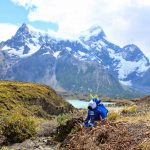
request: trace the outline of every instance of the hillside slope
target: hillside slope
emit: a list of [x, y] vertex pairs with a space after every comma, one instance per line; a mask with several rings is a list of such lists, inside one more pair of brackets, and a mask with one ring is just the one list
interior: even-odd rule
[[64, 112], [68, 112], [72, 110], [73, 109], [71, 105], [70, 105], [66, 102], [59, 96], [57, 95], [55, 91], [47, 86], [42, 85], [38, 84], [28, 83], [22, 82], [4, 81], [0, 81], [0, 116], [3, 116], [3, 114], [10, 114], [16, 112], [17, 112], [25, 116], [31, 116], [44, 117], [48, 117], [52, 115], [57, 115]]

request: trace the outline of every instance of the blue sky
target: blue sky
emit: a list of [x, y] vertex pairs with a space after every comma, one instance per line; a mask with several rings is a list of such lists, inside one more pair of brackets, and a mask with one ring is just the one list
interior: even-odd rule
[[87, 29], [93, 25], [98, 25], [102, 27], [107, 36], [108, 40], [122, 46], [133, 43], [139, 46], [142, 51], [150, 58], [150, 41], [149, 43], [150, 35], [150, 1], [148, 0], [100, 0], [38, 0], [0, 0], [0, 41], [5, 40], [12, 36], [16, 31], [19, 26], [23, 23], [29, 24], [35, 28], [46, 31], [53, 34], [54, 33], [62, 37], [72, 37]]
[[[55, 31], [59, 30], [58, 29], [58, 25], [55, 23], [45, 22], [38, 20], [40, 21], [36, 21], [32, 22], [28, 19], [28, 16], [30, 9], [25, 9], [25, 7], [21, 6], [19, 6], [11, 1], [12, 0], [1, 0], [0, 5], [0, 23], [5, 23], [14, 24], [20, 26], [21, 26], [22, 23], [30, 24], [34, 27], [40, 29], [45, 30], [45, 31], [49, 29], [49, 28]], [[33, 7], [32, 9], [34, 9]]]

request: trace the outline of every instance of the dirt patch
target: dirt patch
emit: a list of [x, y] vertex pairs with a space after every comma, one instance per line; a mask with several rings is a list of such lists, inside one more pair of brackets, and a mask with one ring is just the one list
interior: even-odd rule
[[77, 125], [81, 123], [82, 123], [83, 119], [81, 118], [72, 118], [71, 120], [67, 121], [65, 125], [61, 125], [58, 127], [57, 127], [55, 136], [55, 140], [59, 142], [63, 142], [65, 140], [66, 141], [69, 139], [67, 138], [68, 136], [75, 127]]
[[146, 123], [131, 124], [125, 123], [119, 122], [121, 123], [110, 123], [109, 127], [105, 124], [98, 123], [97, 127], [93, 128], [83, 128], [78, 132], [70, 138], [64, 147], [67, 149], [72, 150], [118, 150], [140, 150], [139, 145], [139, 143], [141, 143], [146, 140], [149, 140], [149, 135], [147, 134], [149, 130], [146, 124]]

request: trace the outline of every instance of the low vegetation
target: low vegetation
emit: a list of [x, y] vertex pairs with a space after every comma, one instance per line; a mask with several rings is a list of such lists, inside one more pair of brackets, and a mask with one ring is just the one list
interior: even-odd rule
[[130, 113], [130, 114], [138, 112], [137, 111], [138, 107], [135, 105], [132, 106], [123, 108], [121, 112], [122, 114], [126, 114]]
[[[47, 119], [52, 119], [54, 115], [57, 115], [63, 113], [67, 113], [71, 111], [73, 111], [73, 107], [66, 102], [59, 96], [58, 96], [54, 90], [47, 86], [38, 84], [30, 83], [19, 82], [7, 81], [0, 81], [0, 137], [3, 136], [5, 137], [5, 141], [2, 142], [11, 143], [20, 142], [26, 139], [36, 135], [36, 127], [38, 127], [38, 125], [40, 118]], [[1, 139], [0, 142], [1, 144]]]
[[139, 149], [142, 150], [150, 150], [150, 141], [146, 141], [139, 144]]
[[117, 120], [120, 116], [119, 112], [113, 111], [109, 111], [108, 115], [108, 119], [111, 121], [113, 121]]
[[57, 121], [59, 125], [65, 125], [67, 121], [71, 119], [72, 118], [70, 114], [61, 114], [57, 117]]
[[150, 111], [148, 111], [148, 112], [140, 114], [134, 115], [129, 115], [129, 114], [125, 116], [121, 116], [116, 120], [119, 121], [123, 121], [131, 123], [137, 123], [141, 121], [148, 122], [146, 121], [150, 122]]
[[5, 81], [0, 81], [0, 114], [6, 114], [11, 113], [16, 111], [18, 112], [19, 111], [22, 115], [26, 116], [33, 115], [40, 117], [46, 117], [49, 115], [57, 115], [63, 112], [69, 112], [71, 109], [72, 111], [72, 106], [70, 105], [66, 102], [59, 96], [58, 97], [56, 93], [54, 90], [47, 86], [38, 84], [30, 83], [19, 82]]
[[2, 133], [6, 138], [6, 142], [13, 143], [21, 142], [24, 141], [24, 140], [36, 135], [36, 128], [35, 119], [31, 117], [25, 117], [19, 114], [14, 114], [11, 116], [9, 116], [5, 118], [3, 118], [3, 126], [1, 127], [2, 131]]

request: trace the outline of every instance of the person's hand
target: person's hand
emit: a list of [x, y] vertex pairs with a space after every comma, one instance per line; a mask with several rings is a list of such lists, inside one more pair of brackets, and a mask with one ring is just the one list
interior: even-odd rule
[[85, 121], [84, 123], [83, 121], [82, 126], [85, 127], [86, 125]]
[[93, 123], [89, 123], [88, 126], [89, 127], [93, 127], [95, 125]]

